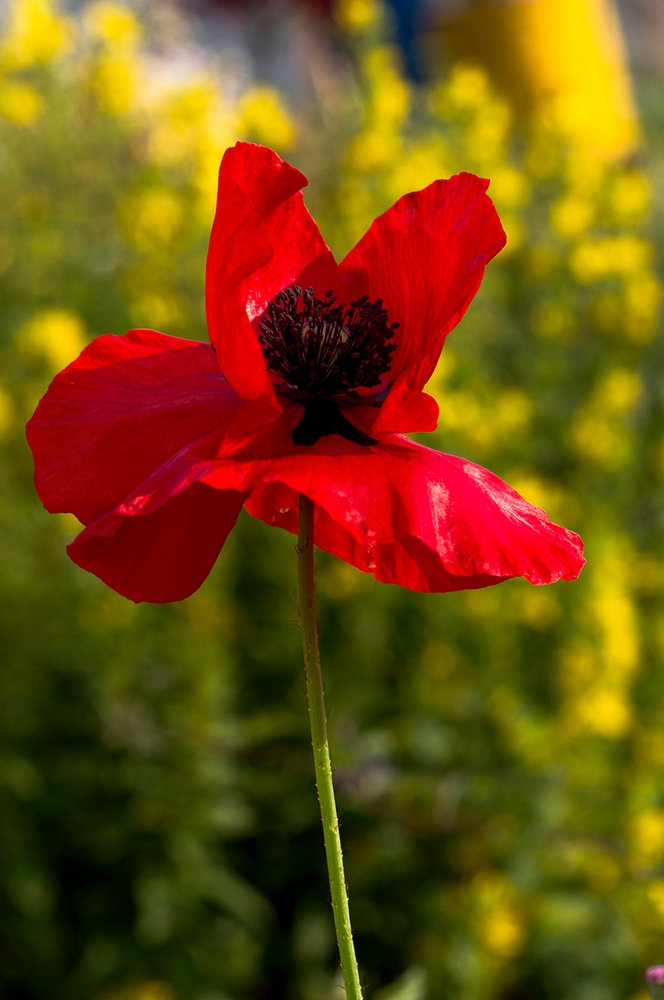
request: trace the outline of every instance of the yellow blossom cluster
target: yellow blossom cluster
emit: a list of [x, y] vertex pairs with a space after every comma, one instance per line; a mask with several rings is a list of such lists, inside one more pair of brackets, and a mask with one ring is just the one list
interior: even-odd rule
[[633, 722], [633, 711], [630, 699], [630, 691], [640, 660], [640, 642], [638, 613], [635, 601], [633, 577], [629, 570], [639, 559], [627, 539], [611, 540], [589, 571], [592, 581], [592, 588], [583, 609], [586, 621], [592, 636], [576, 637], [574, 643], [561, 654], [560, 681], [564, 697], [561, 722], [572, 734], [581, 732], [596, 733], [609, 738], [625, 737]]
[[73, 30], [71, 21], [55, 11], [54, 6], [49, 0], [25, 0], [10, 7], [7, 29], [0, 40], [0, 116], [19, 126], [32, 126], [45, 110], [44, 97], [30, 79], [29, 72], [63, 56], [71, 45]]
[[[131, 136], [150, 180], [121, 191], [116, 218], [128, 245], [143, 257], [143, 263], [126, 269], [123, 282], [132, 301], [130, 312], [134, 323], [175, 330], [186, 327], [184, 302], [157, 265], [145, 264], [145, 257], [157, 257], [192, 238], [193, 230], [207, 226], [215, 208], [217, 171], [223, 151], [240, 137], [262, 142], [285, 152], [295, 139], [294, 123], [280, 94], [268, 86], [250, 86], [232, 98], [218, 74], [203, 63], [182, 79], [172, 80], [162, 72], [145, 47], [144, 26], [131, 6], [112, 0], [96, 0], [86, 6], [79, 20], [62, 15], [55, 0], [14, 0], [7, 29], [0, 41], [0, 118], [19, 130], [40, 128], [58, 86], [66, 89], [68, 101], [94, 102], [93, 120], [103, 128], [103, 115]], [[37, 346], [53, 371], [73, 358], [80, 348], [80, 320], [58, 309], [34, 316], [34, 322], [20, 336], [21, 343], [36, 356]], [[26, 220], [39, 221], [53, 209], [38, 192], [22, 195]], [[38, 252], [62, 253], [59, 234], [52, 232], [50, 249], [43, 245], [44, 237], [37, 234]], [[14, 260], [11, 244], [0, 243], [0, 272]]]
[[614, 368], [599, 376], [591, 394], [574, 416], [570, 424], [570, 433], [573, 446], [580, 456], [610, 470], [614, 470], [628, 463], [633, 456], [633, 443], [627, 419], [639, 399], [642, 389], [639, 375], [632, 370], [624, 368]]
[[499, 960], [510, 959], [520, 951], [525, 941], [526, 931], [524, 924], [524, 916], [519, 905], [519, 894], [510, 881], [502, 873], [482, 872], [475, 877], [471, 886], [471, 890], [476, 911], [476, 919], [481, 941], [489, 954]]

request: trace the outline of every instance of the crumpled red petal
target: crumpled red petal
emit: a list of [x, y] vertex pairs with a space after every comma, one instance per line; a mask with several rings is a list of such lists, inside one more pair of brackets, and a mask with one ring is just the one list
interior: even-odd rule
[[303, 279], [319, 290], [325, 284], [325, 289], [341, 283], [336, 263], [305, 205], [300, 189], [308, 183], [303, 174], [283, 161], [271, 149], [248, 143], [238, 143], [224, 154], [220, 169], [216, 212], [211, 234], [206, 269], [206, 308], [211, 342], [215, 347], [222, 372], [241, 396], [250, 400], [273, 391], [256, 333], [250, 321], [262, 313], [268, 301], [285, 287]]
[[466, 460], [441, 453], [395, 436], [368, 448], [330, 437], [317, 442], [305, 455], [293, 454], [251, 463], [238, 462], [234, 469], [216, 467], [205, 481], [236, 488], [253, 489], [245, 505], [251, 514], [264, 521], [296, 533], [298, 497], [303, 492], [317, 504], [316, 545], [371, 573], [379, 580], [422, 591], [435, 592], [482, 587], [521, 575], [535, 585], [576, 578], [584, 564], [582, 540], [576, 534], [551, 522], [545, 512], [529, 504], [496, 475]]
[[545, 512], [529, 504], [498, 477], [472, 463], [421, 446], [394, 435], [369, 448], [330, 435], [308, 449], [291, 444], [287, 420], [274, 422], [251, 450], [257, 457], [214, 458], [212, 439], [204, 439], [175, 456], [119, 506], [90, 525], [67, 549], [74, 560], [133, 601], [172, 601], [188, 596], [205, 579], [243, 503], [254, 517], [296, 533], [300, 493], [309, 496], [316, 504], [316, 545], [384, 581], [427, 593], [486, 587], [519, 575], [538, 585], [577, 577], [584, 563], [581, 538], [550, 521]]
[[[363, 447], [331, 434], [310, 447], [295, 446], [289, 434], [298, 411], [294, 403], [281, 417], [248, 434], [244, 447], [230, 456], [216, 433], [180, 450], [119, 505], [92, 524], [69, 548], [73, 559], [133, 600], [176, 600], [188, 595], [205, 578], [245, 498], [248, 512], [266, 522], [296, 532], [299, 497], [303, 493], [316, 502], [316, 544], [381, 580], [421, 591], [440, 592], [488, 586], [519, 575], [536, 584], [576, 578], [584, 563], [580, 537], [552, 523], [544, 512], [532, 506], [494, 474], [463, 459], [437, 452], [395, 435], [384, 436], [376, 446]], [[218, 493], [219, 507], [203, 490], [204, 485]], [[162, 533], [163, 552], [157, 542]]]
[[184, 491], [175, 495], [154, 511], [145, 515], [116, 516], [115, 521], [104, 519], [91, 525], [68, 546], [67, 551], [74, 562], [96, 575], [121, 595], [135, 602], [165, 603], [182, 600], [199, 588], [209, 574], [242, 507], [244, 495], [214, 489], [197, 482]]
[[375, 221], [367, 232], [339, 265], [354, 298], [366, 292], [372, 300], [381, 297], [392, 321], [401, 323], [394, 342], [399, 343], [390, 377], [395, 377], [406, 370], [408, 389], [422, 389], [434, 370], [447, 335], [460, 321], [478, 289], [487, 263], [505, 246], [506, 237], [493, 204], [485, 192], [490, 182], [463, 172], [447, 180], [436, 181], [423, 190], [406, 195]]
[[246, 494], [212, 488], [199, 481], [205, 471], [211, 468], [210, 456], [214, 454], [216, 439], [213, 435], [182, 451], [162, 466], [129, 497], [111, 511], [90, 524], [67, 548], [68, 554], [79, 566], [93, 573], [122, 595], [136, 602], [164, 603], [181, 600], [191, 595], [205, 580], [241, 510]]
[[119, 504], [150, 475], [184, 447], [212, 433], [217, 442], [246, 405], [222, 377], [209, 344], [172, 337], [150, 330], [135, 330], [123, 336], [102, 336], [93, 341], [74, 362], [55, 377], [27, 427], [27, 437], [35, 459], [35, 486], [42, 501], [50, 512], [72, 512], [86, 525]]

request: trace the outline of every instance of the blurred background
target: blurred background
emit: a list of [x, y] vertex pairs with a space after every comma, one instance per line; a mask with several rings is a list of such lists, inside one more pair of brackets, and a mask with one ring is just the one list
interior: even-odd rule
[[485, 175], [510, 238], [466, 318], [450, 338], [430, 388], [442, 406], [439, 430], [421, 440], [486, 465], [587, 541], [588, 564], [579, 581], [535, 590], [520, 580], [477, 592], [424, 596], [385, 586], [322, 553], [318, 557], [322, 643], [353, 918], [367, 997], [385, 1000], [645, 1000], [643, 968], [664, 960], [664, 358], [659, 326], [664, 218], [664, 7], [656, 0], [506, 0], [380, 0], [97, 3], [6, 0], [0, 6], [0, 633], [0, 995], [6, 1000], [324, 1000], [340, 995], [303, 690], [293, 538], [243, 515], [210, 578], [190, 600], [170, 606], [132, 605], [69, 562], [64, 547], [79, 529], [72, 516], [47, 516], [35, 495], [23, 426], [52, 376], [95, 335], [146, 325], [174, 335], [205, 338], [202, 277], [220, 156], [239, 137], [270, 145], [309, 175], [308, 203], [334, 251], [342, 255], [396, 197], [463, 168]]

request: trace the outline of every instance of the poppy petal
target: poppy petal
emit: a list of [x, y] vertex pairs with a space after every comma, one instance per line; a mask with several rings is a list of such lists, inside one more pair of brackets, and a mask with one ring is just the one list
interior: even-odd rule
[[273, 391], [258, 340], [251, 322], [263, 312], [269, 300], [285, 287], [297, 282], [301, 275], [318, 288], [326, 280], [338, 285], [341, 281], [337, 266], [313, 219], [306, 208], [300, 189], [307, 184], [307, 179], [268, 148], [249, 143], [239, 143], [224, 154], [220, 169], [216, 212], [211, 234], [206, 269], [206, 308], [211, 342], [216, 348], [221, 370], [239, 394], [250, 400]]
[[[305, 493], [318, 507], [316, 545], [371, 573], [379, 580], [418, 590], [433, 592], [481, 587], [520, 575], [536, 585], [577, 577], [584, 563], [582, 540], [574, 533], [551, 522], [545, 512], [531, 505], [494, 474], [468, 461], [429, 449], [394, 435], [374, 447], [362, 447], [330, 435], [306, 450], [306, 454], [295, 453], [266, 462], [238, 463], [236, 486], [256, 483], [245, 505], [250, 513], [264, 521], [297, 532], [298, 495]], [[219, 482], [229, 484], [226, 471]]]
[[137, 603], [144, 601], [163, 603], [181, 600], [191, 595], [205, 580], [216, 560], [229, 532], [235, 524], [245, 498], [243, 494], [216, 490], [197, 481], [148, 513], [135, 514], [130, 511], [115, 511], [90, 525], [66, 549], [75, 563], [94, 574], [123, 596]]
[[195, 440], [214, 434], [219, 441], [245, 403], [222, 377], [210, 345], [169, 336], [150, 330], [135, 330], [123, 336], [104, 335], [93, 341], [74, 362], [55, 377], [27, 427], [27, 437], [35, 459], [37, 491], [48, 511], [72, 512], [86, 525], [119, 504], [157, 468]]
[[422, 391], [407, 388], [405, 371], [390, 390], [385, 401], [382, 405], [372, 429], [374, 434], [429, 432], [436, 430], [439, 414], [439, 405], [433, 397]]
[[340, 265], [355, 298], [366, 292], [372, 300], [382, 298], [391, 320], [400, 324], [395, 340], [398, 346], [392, 370], [393, 377], [406, 370], [408, 388], [422, 389], [434, 370], [447, 335], [461, 319], [479, 287], [487, 264], [505, 245], [506, 237], [493, 204], [485, 192], [490, 182], [463, 172], [447, 180], [439, 180], [420, 191], [405, 195], [376, 221]]

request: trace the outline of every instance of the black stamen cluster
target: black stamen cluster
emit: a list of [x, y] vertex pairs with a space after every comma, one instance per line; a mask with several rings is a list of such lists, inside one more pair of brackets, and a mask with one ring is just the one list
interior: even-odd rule
[[317, 397], [343, 396], [357, 398], [356, 388], [378, 386], [382, 375], [390, 369], [396, 345], [390, 342], [399, 323], [388, 324], [388, 315], [380, 298], [372, 303], [366, 294], [348, 306], [337, 305], [333, 291], [327, 291], [323, 300], [316, 298], [312, 286], [305, 290], [295, 284], [281, 291], [268, 305], [266, 313], [259, 323], [259, 338], [268, 370], [283, 379], [285, 384], [305, 394]]

